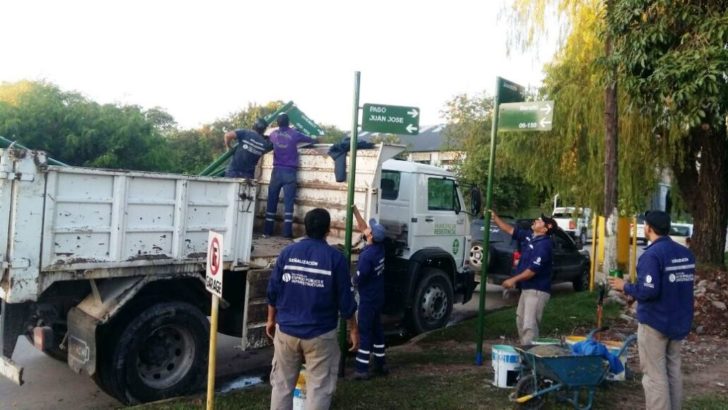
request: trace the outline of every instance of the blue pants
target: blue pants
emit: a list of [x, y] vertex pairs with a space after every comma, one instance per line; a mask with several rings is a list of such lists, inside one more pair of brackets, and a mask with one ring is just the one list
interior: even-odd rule
[[382, 368], [385, 364], [385, 346], [383, 329], [381, 321], [381, 316], [382, 308], [361, 303], [358, 315], [358, 326], [360, 337], [360, 345], [356, 357], [356, 371], [362, 373], [367, 373], [369, 368], [370, 359], [370, 355], [375, 366]]
[[269, 236], [273, 234], [274, 223], [277, 209], [280, 191], [282, 187], [284, 193], [284, 221], [283, 236], [292, 237], [292, 227], [294, 203], [296, 194], [297, 182], [296, 176], [297, 172], [296, 168], [274, 167], [272, 174], [268, 194], [264, 230], [264, 234]]

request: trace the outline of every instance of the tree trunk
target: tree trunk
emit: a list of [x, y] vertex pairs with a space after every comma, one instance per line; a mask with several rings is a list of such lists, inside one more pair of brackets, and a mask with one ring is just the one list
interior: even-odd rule
[[726, 230], [728, 223], [728, 137], [725, 125], [716, 129], [705, 124], [690, 129], [686, 142], [684, 163], [675, 163], [672, 168], [682, 195], [693, 218], [693, 235], [691, 239], [691, 248], [698, 262], [718, 266], [723, 265]]

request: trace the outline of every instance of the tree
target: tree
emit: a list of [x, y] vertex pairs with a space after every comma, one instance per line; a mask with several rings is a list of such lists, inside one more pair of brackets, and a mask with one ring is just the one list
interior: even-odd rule
[[[479, 186], [484, 191], [483, 187], [488, 175], [490, 144], [490, 131], [492, 122], [493, 98], [485, 93], [472, 96], [465, 94], [458, 95], [446, 103], [443, 113], [448, 126], [443, 131], [446, 141], [445, 148], [453, 150], [463, 151], [467, 153], [463, 161], [456, 165], [454, 169], [463, 184]], [[499, 154], [497, 158], [497, 172], [494, 176], [493, 205], [494, 209], [522, 212], [532, 205], [535, 199], [536, 189], [534, 185], [525, 180], [517, 167], [512, 166], [512, 162], [508, 160], [502, 160]]]
[[77, 93], [63, 91], [51, 83], [22, 81], [17, 83], [0, 85], [0, 134], [33, 149], [46, 150], [51, 157], [72, 165], [149, 170], [166, 170], [169, 166], [166, 142], [157, 126], [163, 125], [162, 117], [168, 120], [172, 117], [158, 109], [148, 112], [137, 106], [124, 106], [109, 104], [101, 105], [88, 99]]
[[609, 20], [609, 31], [615, 40], [615, 49], [625, 89], [634, 100], [634, 111], [655, 117], [654, 131], [645, 137], [655, 139], [666, 154], [678, 186], [693, 216], [695, 228], [691, 246], [699, 262], [722, 265], [728, 216], [728, 140], [726, 125], [728, 109], [728, 1], [718, 0], [673, 2], [664, 0], [615, 0], [614, 18]]

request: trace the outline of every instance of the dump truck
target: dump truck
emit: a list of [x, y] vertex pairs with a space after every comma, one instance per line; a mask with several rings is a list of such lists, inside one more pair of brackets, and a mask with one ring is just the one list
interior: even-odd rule
[[[254, 180], [50, 165], [45, 152], [11, 148], [0, 150], [0, 296], [0, 374], [22, 385], [22, 364], [10, 360], [19, 337], [24, 337], [49, 356], [66, 362], [73, 371], [89, 375], [106, 392], [127, 405], [187, 394], [203, 385], [208, 357], [210, 296], [205, 287], [205, 267], [209, 230], [223, 234], [223, 292], [220, 304], [219, 333], [240, 337], [242, 350], [260, 349], [271, 343], [265, 335], [266, 287], [276, 256], [292, 241], [279, 237], [264, 238], [256, 233], [263, 223], [272, 166], [272, 153], [262, 158], [259, 180]], [[358, 150], [354, 202], [366, 218], [375, 217], [388, 229], [385, 278], [386, 296], [385, 314], [392, 322], [414, 334], [446, 325], [455, 302], [468, 302], [476, 285], [464, 259], [471, 244], [467, 230], [470, 224], [461, 193], [453, 174], [435, 167], [391, 159], [404, 147], [378, 144], [374, 149]], [[347, 184], [335, 182], [333, 160], [327, 155], [330, 145], [318, 144], [301, 150], [294, 224], [294, 233], [303, 235], [303, 217], [311, 208], [327, 208], [332, 215], [332, 228], [328, 240], [333, 246], [343, 244], [346, 234]]]

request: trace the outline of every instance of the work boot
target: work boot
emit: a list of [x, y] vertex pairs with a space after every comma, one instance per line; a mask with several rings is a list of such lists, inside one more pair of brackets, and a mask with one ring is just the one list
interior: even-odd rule
[[359, 381], [365, 381], [370, 379], [370, 375], [368, 373], [364, 372], [355, 371], [354, 376], [353, 374], [353, 379]]

